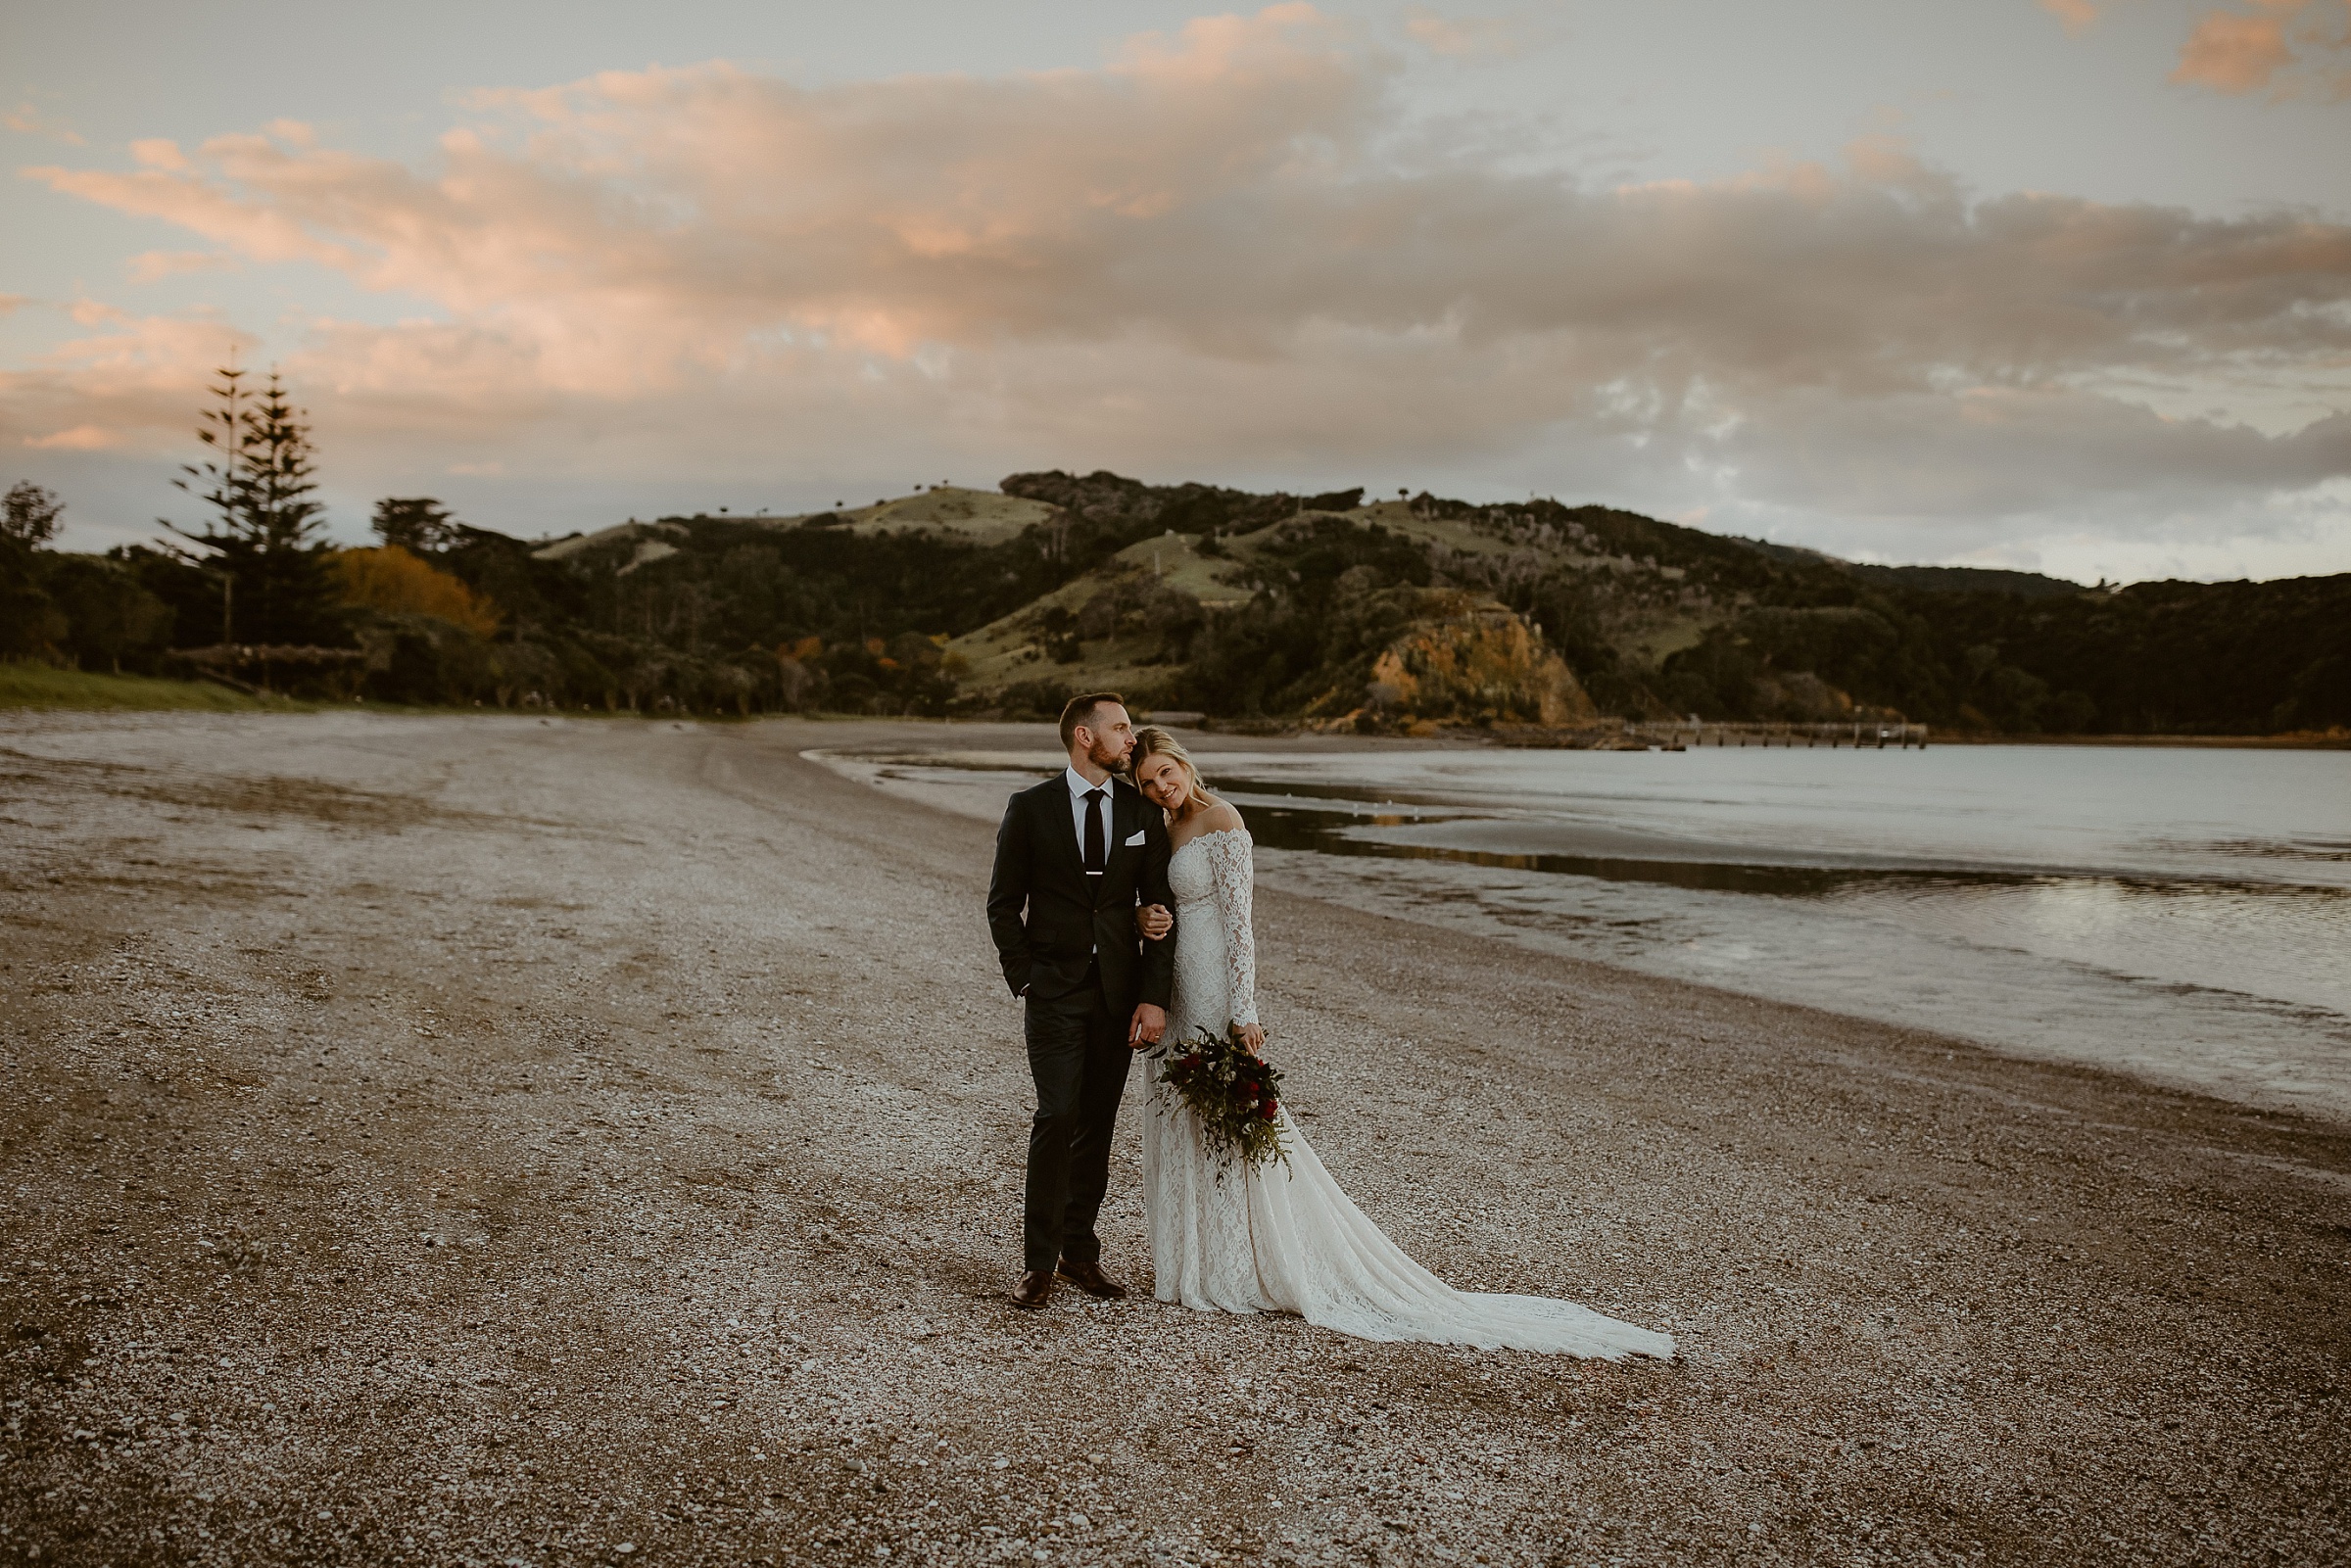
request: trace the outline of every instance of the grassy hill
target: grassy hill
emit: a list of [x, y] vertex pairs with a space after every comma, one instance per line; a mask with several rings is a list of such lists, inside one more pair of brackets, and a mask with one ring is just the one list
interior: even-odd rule
[[[779, 532], [802, 528], [840, 529], [860, 538], [901, 533], [932, 534], [945, 541], [979, 545], [1000, 545], [1017, 539], [1025, 530], [1049, 523], [1054, 509], [1045, 503], [1001, 494], [941, 485], [906, 497], [879, 500], [868, 506], [770, 518], [764, 515], [728, 520]], [[597, 548], [626, 544], [632, 546], [632, 566], [675, 554], [685, 528], [677, 519], [646, 524], [634, 520], [591, 534], [576, 534], [534, 549], [534, 558], [552, 561], [571, 560]]]
[[[2153, 583], [2107, 591], [2022, 572], [1854, 565], [1800, 548], [1720, 536], [1615, 509], [1545, 500], [1480, 506], [1426, 495], [1367, 499], [1359, 489], [1303, 497], [1057, 472], [1012, 475], [995, 494], [944, 486], [801, 517], [670, 516], [542, 543], [456, 527], [425, 563], [495, 607], [493, 635], [382, 603], [351, 610], [350, 639], [368, 652], [359, 688], [375, 700], [738, 712], [1048, 713], [1078, 688], [1122, 689], [1143, 706], [1382, 730], [1449, 723], [1574, 725], [1606, 716], [1774, 720], [1892, 716], [1988, 732], [2253, 734], [2351, 726], [2351, 576], [2235, 584]], [[110, 558], [48, 557], [93, 581], [131, 581], [156, 602], [143, 645], [119, 635], [87, 653], [154, 674], [219, 621], [217, 590], [188, 567], [134, 549]]]
[[1599, 712], [1619, 716], [1809, 720], [1887, 714], [1986, 732], [2251, 734], [2351, 725], [2351, 576], [2237, 584], [2148, 583], [2112, 591], [2011, 570], [1856, 565], [1799, 548], [1719, 536], [1618, 510], [1543, 501], [1478, 506], [1424, 495], [1367, 502], [1358, 491], [1300, 499], [1059, 473], [1013, 476], [1004, 488], [1132, 542], [1035, 599], [953, 641], [970, 692], [1041, 706], [1044, 690], [1101, 683], [1209, 714], [1353, 718], [1373, 727], [1424, 718], [1504, 721], [1578, 705], [1532, 657], [1432, 702], [1399, 702], [1380, 674], [1507, 612], [1536, 633]]

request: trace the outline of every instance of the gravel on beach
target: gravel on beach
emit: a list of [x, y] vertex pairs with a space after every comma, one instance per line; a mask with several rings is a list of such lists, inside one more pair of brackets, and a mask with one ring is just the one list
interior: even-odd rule
[[937, 726], [324, 714], [0, 717], [0, 1563], [2345, 1563], [2351, 1540], [2351, 1129], [1585, 964], [1268, 889], [1258, 903], [1263, 1006], [1305, 1132], [1371, 1217], [1456, 1285], [1567, 1297], [1680, 1337], [1678, 1360], [1615, 1364], [1350, 1340], [1288, 1318], [1201, 1315], [1149, 1299], [1129, 1097], [1104, 1235], [1134, 1299], [1011, 1310], [1029, 1091], [1016, 1004], [1002, 993], [981, 917], [988, 828], [856, 784], [799, 752], [934, 739]]

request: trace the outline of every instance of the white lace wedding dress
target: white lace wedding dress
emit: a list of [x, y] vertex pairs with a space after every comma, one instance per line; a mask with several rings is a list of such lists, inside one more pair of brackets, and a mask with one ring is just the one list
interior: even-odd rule
[[[1197, 1121], [1174, 1091], [1158, 1080], [1160, 1063], [1150, 1058], [1143, 1128], [1144, 1195], [1159, 1299], [1205, 1310], [1294, 1312], [1320, 1326], [1369, 1340], [1435, 1342], [1614, 1358], [1634, 1354], [1669, 1358], [1676, 1349], [1671, 1337], [1615, 1320], [1571, 1303], [1537, 1297], [1459, 1292], [1416, 1264], [1348, 1199], [1283, 1110], [1277, 1117], [1289, 1164], [1232, 1168], [1222, 1181], [1201, 1141]], [[1256, 1022], [1251, 841], [1244, 829], [1200, 834], [1176, 851], [1168, 871], [1178, 913], [1168, 1039], [1181, 1042], [1201, 1026], [1222, 1035], [1229, 1024]]]

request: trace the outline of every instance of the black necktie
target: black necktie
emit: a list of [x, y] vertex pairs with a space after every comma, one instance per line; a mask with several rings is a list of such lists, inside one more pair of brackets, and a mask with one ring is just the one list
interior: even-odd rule
[[1087, 791], [1084, 796], [1087, 803], [1083, 844], [1085, 871], [1090, 878], [1104, 876], [1106, 868], [1105, 840], [1102, 815], [1103, 789], [1096, 788]]

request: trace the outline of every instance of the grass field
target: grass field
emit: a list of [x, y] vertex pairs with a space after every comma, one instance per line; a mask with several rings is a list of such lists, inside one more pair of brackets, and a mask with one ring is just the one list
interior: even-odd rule
[[312, 706], [285, 698], [259, 698], [209, 683], [96, 674], [27, 662], [0, 661], [0, 709], [64, 709], [143, 711], [172, 710], [229, 712], [273, 710], [298, 711]]
[[[211, 683], [88, 673], [25, 661], [0, 660], [0, 713], [15, 710], [261, 712], [362, 711], [385, 714], [522, 714], [532, 710], [470, 706], [428, 706], [370, 700], [363, 702], [304, 700], [273, 694], [261, 698]], [[577, 709], [560, 715], [570, 719], [656, 720], [666, 722], [722, 723], [738, 721], [732, 712], [614, 713]]]

